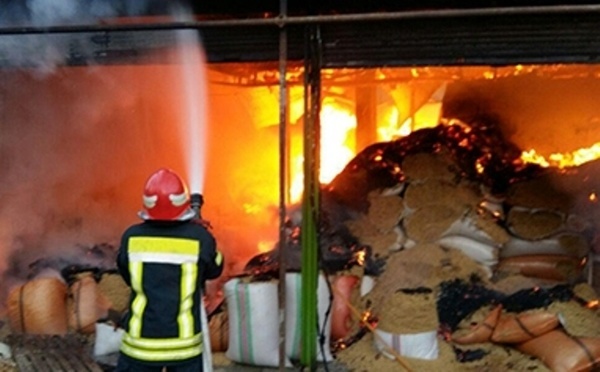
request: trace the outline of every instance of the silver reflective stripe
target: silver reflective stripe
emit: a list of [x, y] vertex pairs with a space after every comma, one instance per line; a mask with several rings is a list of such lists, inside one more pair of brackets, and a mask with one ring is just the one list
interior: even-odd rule
[[189, 255], [183, 254], [158, 253], [154, 252], [146, 252], [142, 253], [129, 253], [129, 260], [136, 262], [159, 263], [176, 264], [178, 265], [192, 263], [197, 263], [198, 259], [198, 254], [193, 254]]

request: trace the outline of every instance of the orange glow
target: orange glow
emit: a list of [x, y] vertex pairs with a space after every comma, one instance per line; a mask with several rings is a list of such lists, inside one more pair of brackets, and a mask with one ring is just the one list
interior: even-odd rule
[[[354, 149], [354, 139], [349, 135], [356, 127], [356, 117], [349, 109], [333, 101], [325, 99], [320, 115], [321, 135], [321, 144], [320, 159], [321, 165], [319, 179], [321, 183], [329, 183], [336, 175], [340, 173], [348, 162], [355, 156], [356, 152]], [[290, 196], [292, 202], [298, 202], [301, 198], [303, 190], [303, 156], [299, 148], [296, 153], [292, 154], [291, 175]]]
[[387, 141], [410, 134], [411, 130], [411, 123], [410, 118], [403, 124], [398, 128], [397, 124], [399, 119], [399, 111], [397, 107], [390, 106], [384, 111], [383, 116], [377, 129], [377, 134], [378, 140], [383, 141]]
[[598, 300], [592, 300], [594, 301], [589, 301], [586, 306], [587, 308], [594, 309], [598, 308], [600, 304], [600, 301]]
[[483, 173], [485, 169], [484, 167], [479, 160], [476, 163], [476, 170], [478, 174], [482, 174]]
[[320, 182], [325, 183], [329, 183], [345, 166], [355, 155], [355, 150], [350, 148], [348, 133], [356, 128], [356, 119], [355, 115], [342, 107], [333, 103], [325, 104], [320, 112], [321, 125], [321, 134], [322, 138], [321, 145], [321, 159]]
[[598, 198], [596, 193], [594, 192], [589, 195], [589, 199], [590, 201], [595, 203], [598, 202]]
[[588, 162], [600, 158], [600, 143], [596, 143], [590, 147], [578, 149], [570, 153], [554, 153], [549, 155], [547, 159], [542, 155], [538, 154], [534, 149], [531, 149], [522, 153], [521, 158], [524, 162], [529, 163], [537, 164], [543, 167], [549, 167], [551, 166], [559, 168], [564, 168], [578, 166]]
[[258, 244], [258, 252], [261, 253], [267, 252], [271, 250], [276, 246], [276, 242], [274, 241], [259, 241]]

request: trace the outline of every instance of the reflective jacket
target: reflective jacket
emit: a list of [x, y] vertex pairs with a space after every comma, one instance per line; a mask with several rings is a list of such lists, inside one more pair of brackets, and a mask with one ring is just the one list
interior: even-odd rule
[[123, 234], [117, 260], [117, 266], [124, 280], [132, 289], [129, 310], [124, 319], [123, 325], [126, 332], [121, 343], [121, 352], [136, 360], [147, 362], [181, 362], [199, 356], [202, 352], [202, 335], [200, 310], [202, 289], [206, 280], [218, 277], [223, 270], [223, 257], [216, 247], [215, 239], [205, 227], [192, 221], [173, 221], [168, 222], [146, 221], [128, 228]]

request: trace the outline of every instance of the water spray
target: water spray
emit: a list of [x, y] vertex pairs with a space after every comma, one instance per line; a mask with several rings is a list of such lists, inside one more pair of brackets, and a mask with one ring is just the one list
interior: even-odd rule
[[[192, 205], [195, 209], [198, 218], [200, 218], [200, 209], [203, 203], [203, 192], [206, 163], [206, 124], [207, 116], [206, 101], [207, 95], [206, 91], [205, 60], [204, 52], [201, 45], [201, 40], [197, 30], [190, 29], [176, 30], [177, 49], [181, 69], [181, 83], [183, 87], [184, 97], [182, 110], [185, 114], [183, 119], [182, 136], [186, 150], [185, 156], [190, 189], [192, 198]], [[186, 14], [179, 14], [179, 18], [190, 17]], [[179, 19], [185, 22], [186, 19]]]

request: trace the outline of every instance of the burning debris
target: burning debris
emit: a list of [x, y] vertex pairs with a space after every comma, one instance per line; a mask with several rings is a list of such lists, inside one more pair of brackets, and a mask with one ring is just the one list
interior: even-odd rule
[[[592, 222], [599, 212], [591, 197], [597, 185], [590, 181], [597, 165], [593, 163], [568, 170], [544, 167], [522, 161], [520, 149], [506, 141], [492, 123], [468, 125], [457, 120], [447, 120], [435, 128], [423, 129], [399, 140], [371, 145], [355, 157], [337, 177], [322, 189], [322, 211], [320, 229], [321, 269], [337, 278], [352, 277], [355, 284], [334, 289], [335, 296], [345, 296], [353, 308], [376, 319], [376, 331], [365, 333], [366, 323], [342, 310], [332, 313], [332, 325], [339, 323], [338, 317], [343, 316], [346, 324], [333, 331], [337, 359], [354, 369], [367, 369], [390, 370], [398, 367], [396, 356], [400, 355], [416, 366], [428, 369], [463, 370], [503, 366], [517, 370], [554, 368], [552, 364], [543, 365], [541, 352], [520, 345], [531, 338], [509, 343], [492, 341], [492, 333], [473, 344], [482, 348], [474, 350], [454, 341], [468, 333], [489, 316], [490, 308], [496, 306], [496, 320], [508, 324], [505, 317], [543, 310], [548, 329], [540, 327], [538, 317], [525, 318], [544, 331], [557, 330], [572, 337], [585, 337], [600, 341], [600, 319], [594, 304], [598, 296], [583, 280], [584, 269], [597, 232]], [[247, 266], [247, 273], [255, 278], [277, 277], [278, 256], [284, 253], [287, 269], [299, 269], [299, 224], [289, 223], [290, 239], [283, 252], [279, 249], [255, 257]], [[600, 360], [600, 354], [591, 348], [592, 364]], [[572, 365], [585, 365], [585, 361], [571, 359]], [[363, 252], [364, 261], [356, 260], [356, 252]], [[379, 352], [365, 346], [370, 342]], [[419, 346], [407, 349], [407, 342]]]

